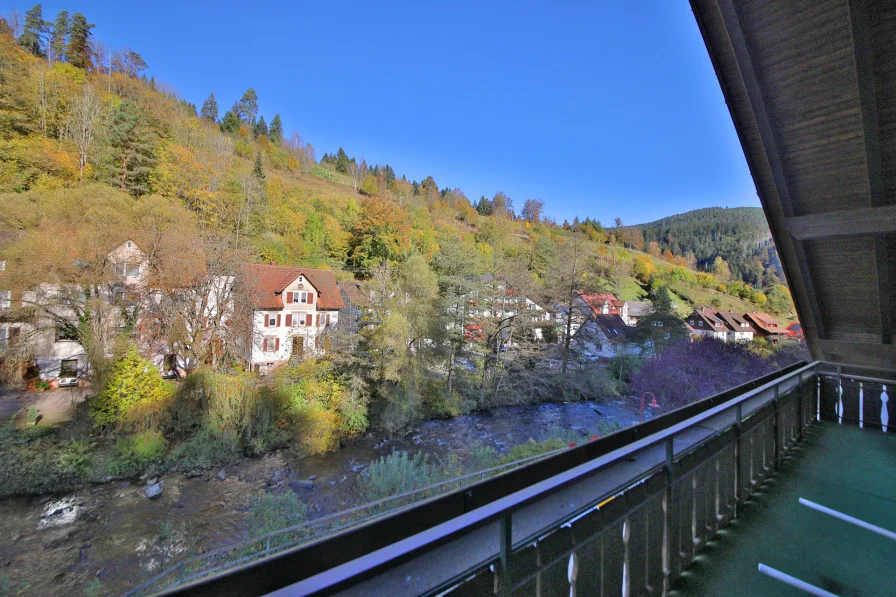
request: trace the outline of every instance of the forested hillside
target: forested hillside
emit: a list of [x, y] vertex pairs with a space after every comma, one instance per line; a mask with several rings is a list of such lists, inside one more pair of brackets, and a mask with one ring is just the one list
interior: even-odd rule
[[761, 208], [742, 207], [738, 208], [706, 208], [668, 217], [652, 222], [631, 227], [642, 233], [647, 250], [654, 242], [660, 251], [670, 250], [677, 255], [691, 256], [697, 268], [706, 271], [711, 271], [718, 256], [727, 263], [733, 277], [755, 286], [763, 287], [783, 283], [783, 272], [771, 236], [765, 216]]
[[[366, 426], [366, 408], [385, 427], [400, 427], [424, 414], [449, 414], [558, 394], [588, 396], [605, 388], [592, 370], [566, 368], [571, 355], [570, 342], [539, 345], [524, 317], [480, 321], [453, 307], [473, 293], [482, 300], [507, 300], [496, 280], [556, 311], [568, 312], [579, 291], [608, 291], [656, 297], [666, 285], [680, 301], [679, 313], [696, 306], [723, 306], [737, 310], [767, 310], [785, 317], [793, 315], [789, 293], [773, 276], [756, 274], [749, 285], [731, 277], [724, 255], [741, 271], [751, 263], [746, 246], [767, 241], [752, 212], [706, 210], [714, 219], [684, 215], [643, 231], [663, 239], [667, 250], [645, 244], [639, 228], [606, 227], [591, 219], [558, 225], [544, 216], [542, 201], [513, 199], [501, 191], [473, 201], [447, 181], [395, 172], [389, 164], [373, 164], [340, 148], [321, 156], [274, 110], [264, 111], [250, 80], [240, 98], [217, 98], [213, 91], [198, 109], [148, 73], [147, 60], [133, 49], [112, 49], [93, 37], [89, 18], [80, 14], [43, 15], [38, 4], [18, 22], [0, 21], [0, 249], [10, 268], [4, 273], [5, 288], [26, 289], [38, 282], [97, 287], [112, 280], [106, 255], [126, 239], [134, 240], [149, 257], [149, 287], [177, 296], [179, 289], [208, 287], [215, 276], [233, 276], [246, 261], [332, 268], [338, 280], [357, 279], [382, 300], [371, 306], [372, 321], [359, 332], [334, 339], [320, 375], [340, 397], [313, 402], [314, 413], [331, 412], [328, 431], [314, 436], [324, 448]], [[186, 300], [167, 309], [145, 316], [115, 336], [101, 334], [100, 310], [85, 309], [69, 333], [88, 350], [92, 372], [106, 371], [140, 336], [217, 372], [241, 369], [230, 336], [186, 332], [210, 325], [208, 317]], [[563, 370], [535, 370], [545, 350], [560, 352]], [[504, 337], [533, 349], [510, 358], [500, 350]], [[308, 409], [308, 388], [296, 389], [296, 404]], [[464, 325], [476, 325], [481, 332], [464, 338]], [[712, 262], [712, 273], [696, 272], [697, 265]], [[629, 251], [646, 249], [653, 257]]]

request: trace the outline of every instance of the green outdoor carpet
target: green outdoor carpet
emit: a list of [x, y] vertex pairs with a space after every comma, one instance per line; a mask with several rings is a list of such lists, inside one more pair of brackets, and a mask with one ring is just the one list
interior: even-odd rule
[[801, 596], [805, 593], [759, 573], [757, 567], [760, 562], [842, 597], [867, 597], [896, 596], [896, 542], [803, 506], [797, 500], [801, 497], [892, 531], [896, 531], [896, 433], [886, 433], [827, 423], [815, 423], [805, 439], [793, 452], [775, 476], [749, 500], [741, 516], [712, 541], [694, 564], [674, 586], [672, 595], [676, 597], [705, 596], [734, 597]]

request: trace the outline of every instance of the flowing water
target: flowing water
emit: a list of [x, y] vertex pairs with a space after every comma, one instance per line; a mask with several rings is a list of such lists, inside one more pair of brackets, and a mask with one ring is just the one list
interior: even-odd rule
[[[427, 453], [434, 462], [466, 454], [475, 442], [503, 451], [530, 439], [543, 440], [561, 428], [587, 439], [604, 422], [627, 426], [638, 420], [637, 404], [623, 400], [600, 403], [555, 403], [497, 408], [488, 412], [425, 422], [404, 434], [391, 436], [370, 432], [336, 451], [308, 457], [286, 449], [248, 460], [192, 478], [173, 473], [163, 475], [164, 491], [151, 501], [143, 496], [144, 481], [110, 482], [66, 494], [0, 500], [0, 595], [4, 574], [8, 580], [11, 595], [79, 595], [99, 578], [103, 594], [120, 594], [180, 560], [245, 538], [247, 499], [260, 491], [295, 491], [308, 506], [311, 519], [357, 505], [356, 479], [370, 461], [398, 450]], [[313, 489], [302, 482], [314, 476]]]

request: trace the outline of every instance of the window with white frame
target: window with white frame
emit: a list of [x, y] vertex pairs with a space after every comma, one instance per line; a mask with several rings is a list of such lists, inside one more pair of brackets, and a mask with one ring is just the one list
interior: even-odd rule
[[263, 352], [275, 352], [278, 348], [279, 342], [277, 336], [268, 336], [263, 339]]
[[6, 260], [0, 260], [0, 271], [6, 271], [7, 267], [7, 264]]
[[11, 291], [7, 290], [2, 290], [0, 293], [0, 308], [9, 309], [11, 306]]
[[703, 322], [702, 321], [698, 321], [697, 323], [698, 327], [702, 327], [703, 326]]
[[139, 276], [141, 267], [139, 263], [116, 263], [114, 265], [115, 275], [119, 277], [131, 278]]
[[77, 357], [72, 359], [62, 359], [59, 373], [59, 378], [72, 378], [78, 376], [78, 361]]
[[272, 313], [267, 315], [267, 323], [268, 327], [276, 327], [277, 323], [277, 318], [276, 314]]

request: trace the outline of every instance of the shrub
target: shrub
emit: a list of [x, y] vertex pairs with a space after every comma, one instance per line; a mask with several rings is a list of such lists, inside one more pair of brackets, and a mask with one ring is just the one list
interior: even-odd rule
[[176, 446], [172, 451], [169, 459], [182, 469], [209, 468], [232, 461], [240, 454], [240, 442], [234, 430], [227, 430], [215, 435], [207, 429], [201, 429], [189, 440]]
[[38, 421], [39, 416], [39, 412], [35, 405], [31, 405], [28, 409], [27, 414], [27, 420], [30, 425], [36, 425]]
[[382, 395], [379, 402], [376, 417], [376, 427], [390, 433], [393, 433], [408, 427], [422, 419], [424, 412], [422, 396], [414, 390], [395, 386], [389, 387], [382, 387]]
[[248, 508], [249, 512], [248, 529], [251, 537], [256, 537], [301, 524], [307, 519], [307, 507], [294, 493], [272, 494], [260, 492], [249, 499]]
[[90, 473], [92, 461], [92, 457], [89, 445], [86, 439], [74, 440], [58, 450], [57, 455], [57, 462], [61, 472], [72, 475], [76, 477], [85, 477]]
[[116, 442], [112, 460], [110, 464], [110, 473], [115, 475], [140, 473], [154, 462], [162, 458], [168, 443], [161, 433], [153, 431], [144, 431], [131, 436], [119, 438]]
[[440, 481], [442, 477], [437, 467], [427, 462], [427, 455], [420, 453], [410, 457], [407, 452], [394, 452], [390, 455], [373, 461], [368, 468], [359, 478], [358, 485], [362, 502], [370, 502], [432, 485]]
[[341, 440], [362, 433], [367, 427], [367, 405], [360, 393], [353, 391], [337, 377], [334, 366], [329, 361], [310, 359], [282, 368], [277, 380], [278, 386], [284, 395], [283, 416], [290, 428], [300, 439], [305, 448], [313, 454], [336, 448]]
[[281, 393], [265, 386], [260, 386], [255, 378], [249, 374], [230, 374], [216, 373], [209, 370], [200, 370], [186, 377], [172, 400], [170, 414], [170, 424], [172, 431], [183, 434], [199, 431], [197, 456], [204, 449], [200, 445], [226, 439], [235, 451], [241, 450], [250, 455], [265, 451], [282, 441], [283, 437], [276, 424], [276, 417], [283, 399]]
[[139, 355], [135, 347], [131, 347], [113, 364], [106, 377], [105, 387], [91, 404], [91, 414], [97, 427], [124, 429], [148, 429], [159, 425], [166, 412], [170, 395], [170, 389], [153, 364]]

